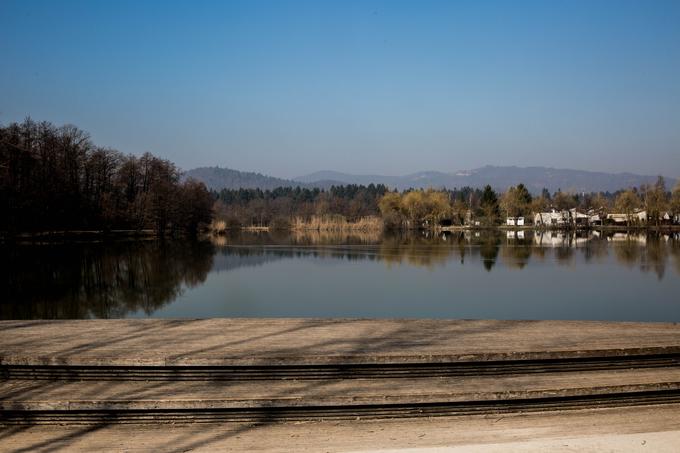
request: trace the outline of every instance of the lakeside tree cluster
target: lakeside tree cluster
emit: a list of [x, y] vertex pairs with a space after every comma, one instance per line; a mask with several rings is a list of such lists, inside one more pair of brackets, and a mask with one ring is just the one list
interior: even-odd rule
[[257, 189], [223, 190], [216, 194], [216, 217], [226, 221], [228, 228], [256, 226], [288, 229], [295, 219], [309, 220], [314, 217], [334, 218], [338, 221], [354, 222], [367, 217], [380, 217], [385, 229], [408, 229], [447, 225], [477, 224], [481, 226], [493, 226], [502, 223], [504, 217], [530, 217], [535, 213], [555, 209], [559, 211], [572, 209], [597, 214], [602, 218], [613, 212], [632, 217], [639, 210], [647, 210], [651, 225], [658, 225], [664, 213], [680, 213], [680, 184], [671, 191], [666, 190], [664, 179], [660, 177], [656, 184], [614, 192], [587, 193], [575, 194], [559, 190], [551, 194], [546, 188], [538, 195], [532, 195], [522, 183], [511, 187], [499, 194], [488, 185], [483, 189], [467, 187], [452, 190], [410, 189], [402, 192], [390, 191], [385, 185], [359, 185], [333, 186], [329, 190], [287, 187], [264, 191]]
[[527, 215], [533, 207], [533, 198], [524, 185], [520, 184], [516, 187], [512, 187], [500, 196], [488, 185], [483, 190], [466, 187], [462, 189], [446, 190], [409, 190], [402, 193], [390, 192], [381, 199], [379, 205], [384, 224], [386, 229], [417, 228], [421, 226], [446, 225], [462, 225], [476, 219], [482, 224], [489, 226], [496, 224], [500, 219], [501, 211], [513, 216]]
[[607, 206], [608, 209], [613, 209], [627, 216], [629, 225], [630, 224], [633, 213], [641, 209], [646, 210], [651, 223], [658, 227], [665, 213], [680, 215], [680, 180], [676, 185], [672, 192], [667, 191], [664, 179], [660, 176], [655, 185], [645, 185], [639, 188], [632, 188], [624, 191], [618, 192], [612, 203]]
[[307, 221], [313, 218], [333, 217], [352, 222], [356, 222], [363, 218], [380, 215], [378, 202], [388, 191], [387, 186], [370, 184], [368, 186], [356, 185], [333, 186], [327, 190], [317, 188], [283, 187], [272, 190], [248, 189], [229, 190], [225, 189], [216, 194], [216, 217], [227, 222], [227, 228], [236, 228], [244, 226], [257, 226], [279, 228], [289, 228], [293, 220], [297, 218]]
[[559, 191], [551, 194], [545, 188], [539, 196], [533, 196], [523, 184], [510, 187], [500, 195], [488, 185], [482, 190], [467, 188], [459, 190], [409, 190], [401, 193], [389, 192], [378, 203], [386, 228], [410, 228], [431, 225], [451, 224], [461, 225], [475, 221], [482, 225], [491, 226], [500, 224], [503, 216], [510, 217], [530, 216], [534, 213], [555, 209], [559, 211], [572, 209], [599, 214], [602, 219], [611, 213], [616, 212], [632, 218], [634, 213], [640, 210], [646, 210], [651, 225], [659, 226], [665, 214], [680, 214], [680, 183], [671, 191], [667, 191], [663, 177], [659, 177], [656, 184], [623, 190], [612, 193], [606, 192], [583, 194], [575, 194]]
[[[409, 221], [414, 225], [427, 221], [433, 224], [453, 216], [462, 223], [470, 206], [474, 206], [479, 215], [487, 214], [499, 215], [496, 195], [489, 186], [487, 191], [468, 187], [452, 190], [408, 190], [401, 193], [391, 191], [383, 184], [369, 184], [368, 186], [360, 185], [347, 185], [333, 186], [327, 190], [317, 188], [283, 187], [271, 190], [249, 189], [225, 189], [216, 194], [216, 218], [225, 221], [227, 228], [258, 227], [289, 228], [296, 218], [307, 222], [313, 218], [330, 218], [339, 221], [356, 222], [363, 218], [372, 217], [381, 217], [386, 226], [407, 226]], [[484, 198], [491, 197], [490, 201]]]
[[114, 150], [94, 145], [86, 132], [70, 125], [58, 127], [48, 122], [36, 122], [28, 119], [23, 122], [0, 126], [0, 204], [3, 214], [0, 218], [0, 230], [10, 233], [54, 230], [107, 230], [118, 229], [133, 230], [152, 229], [159, 235], [178, 232], [194, 234], [212, 219], [213, 198], [203, 183], [190, 180], [181, 183], [179, 169], [172, 163], [147, 153], [140, 157], [124, 154]]

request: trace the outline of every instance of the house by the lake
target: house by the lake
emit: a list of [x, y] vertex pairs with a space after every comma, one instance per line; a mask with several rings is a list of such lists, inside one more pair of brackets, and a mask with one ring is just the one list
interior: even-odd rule
[[548, 212], [540, 212], [534, 214], [534, 225], [538, 227], [552, 227], [554, 228], [570, 226], [583, 227], [590, 225], [591, 215], [587, 213], [584, 213], [574, 208], [567, 210], [558, 210], [553, 208]]
[[553, 208], [548, 212], [540, 212], [534, 214], [534, 225], [538, 227], [556, 227], [565, 226], [569, 224], [569, 211], [559, 211]]
[[598, 212], [594, 212], [592, 210], [588, 212], [588, 221], [589, 225], [602, 225], [603, 223], [603, 218]]
[[524, 226], [525, 224], [525, 218], [520, 216], [521, 217], [507, 217], [506, 220], [506, 225], [511, 226]]
[[630, 217], [624, 213], [611, 213], [607, 215], [607, 222], [617, 225], [626, 225], [628, 222], [640, 224], [641, 223], [646, 223], [648, 219], [646, 210], [639, 210], [631, 213]]
[[575, 208], [569, 210], [569, 219], [571, 224], [578, 226], [588, 226], [590, 217], [588, 214], [579, 211]]

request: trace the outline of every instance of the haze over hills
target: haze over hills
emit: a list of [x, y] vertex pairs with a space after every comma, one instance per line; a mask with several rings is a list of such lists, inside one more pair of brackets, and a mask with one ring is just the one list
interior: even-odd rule
[[[271, 189], [282, 186], [319, 187], [323, 188], [341, 184], [361, 184], [380, 183], [399, 190], [411, 188], [429, 188], [482, 187], [488, 183], [497, 190], [504, 190], [513, 185], [524, 183], [532, 193], [539, 193], [544, 187], [553, 192], [559, 189], [564, 191], [583, 192], [614, 191], [631, 187], [638, 187], [643, 184], [654, 184], [658, 177], [654, 175], [641, 175], [629, 173], [611, 173], [541, 167], [485, 166], [473, 170], [450, 173], [431, 171], [419, 172], [401, 176], [369, 175], [360, 175], [329, 171], [317, 172], [289, 180], [262, 175], [258, 173], [244, 172], [218, 167], [204, 167], [191, 170], [185, 173], [185, 177], [192, 177], [204, 182], [210, 188], [215, 190], [245, 188]], [[667, 188], [671, 189], [677, 180], [673, 178], [666, 178]]]
[[272, 189], [279, 187], [293, 187], [298, 186], [305, 187], [312, 186], [305, 183], [263, 175], [259, 173], [251, 172], [244, 172], [227, 168], [215, 167], [200, 167], [184, 172], [183, 179], [192, 178], [205, 183], [208, 188], [213, 190], [232, 189], [252, 189], [259, 188], [263, 190]]
[[[331, 180], [354, 184], [381, 183], [400, 190], [411, 188], [440, 187], [450, 188], [467, 186], [480, 187], [489, 184], [496, 189], [503, 190], [523, 182], [532, 192], [537, 193], [546, 188], [552, 192], [559, 190], [577, 192], [614, 191], [631, 187], [638, 187], [643, 184], [654, 184], [657, 179], [657, 175], [641, 175], [629, 173], [611, 173], [541, 167], [493, 166], [488, 165], [473, 170], [450, 173], [431, 171], [419, 172], [401, 176], [358, 175], [327, 171], [318, 172], [296, 178], [294, 180], [306, 183], [319, 180]], [[676, 181], [674, 178], [666, 178], [667, 187], [672, 188]]]

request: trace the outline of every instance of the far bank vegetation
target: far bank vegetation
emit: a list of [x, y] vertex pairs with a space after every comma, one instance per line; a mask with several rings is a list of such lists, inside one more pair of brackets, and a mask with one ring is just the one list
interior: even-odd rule
[[387, 186], [371, 184], [367, 186], [352, 185], [334, 186], [327, 190], [291, 187], [268, 190], [253, 189], [223, 190], [216, 194], [214, 230], [219, 233], [239, 229], [256, 229], [342, 232], [343, 231], [373, 231], [382, 229], [383, 225], [378, 206], [379, 201], [388, 191]]
[[[311, 231], [362, 231], [483, 227], [495, 227], [506, 224], [506, 219], [523, 217], [531, 225], [534, 214], [547, 211], [562, 212], [577, 212], [602, 219], [601, 225], [615, 224], [611, 215], [627, 218], [626, 227], [657, 227], [677, 223], [680, 210], [680, 185], [668, 192], [662, 177], [656, 184], [614, 192], [580, 194], [558, 191], [551, 193], [544, 188], [539, 195], [534, 195], [521, 183], [499, 194], [488, 185], [482, 189], [465, 188], [452, 190], [414, 189], [398, 192], [381, 185], [362, 186], [358, 185], [334, 186], [327, 190], [295, 188], [283, 188], [265, 191], [255, 189], [225, 190], [217, 194], [215, 231], [222, 232], [234, 229], [259, 229]], [[644, 224], [638, 221], [643, 210], [649, 218]]]
[[466, 187], [451, 190], [411, 189], [399, 192], [380, 184], [333, 186], [327, 189], [292, 187], [281, 187], [269, 190], [251, 189], [208, 191], [202, 182], [182, 178], [180, 169], [171, 162], [147, 153], [138, 157], [95, 145], [86, 132], [69, 125], [59, 127], [47, 122], [27, 120], [0, 127], [0, 236], [62, 232], [84, 232], [147, 231], [156, 235], [195, 235], [207, 229], [216, 234], [243, 229], [343, 232], [370, 232], [385, 229], [427, 229], [469, 227], [496, 227], [521, 217], [531, 222], [533, 214], [549, 211], [560, 213], [574, 212], [589, 220], [599, 218], [602, 225], [615, 224], [621, 227], [658, 228], [680, 224], [680, 183], [670, 191], [661, 176], [656, 183], [613, 192], [575, 193], [564, 191], [532, 193], [522, 184], [510, 187], [500, 194], [488, 185], [483, 189]]

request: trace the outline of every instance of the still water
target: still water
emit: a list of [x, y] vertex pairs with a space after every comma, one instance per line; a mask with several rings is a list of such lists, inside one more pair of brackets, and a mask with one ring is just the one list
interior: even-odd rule
[[101, 243], [26, 244], [0, 247], [0, 319], [58, 319], [145, 317], [164, 318], [242, 317], [384, 317], [664, 321], [680, 321], [680, 235], [641, 235], [585, 233], [579, 236], [557, 233], [511, 232], [499, 231], [407, 236], [295, 234], [241, 234], [210, 241], [140, 241]]

